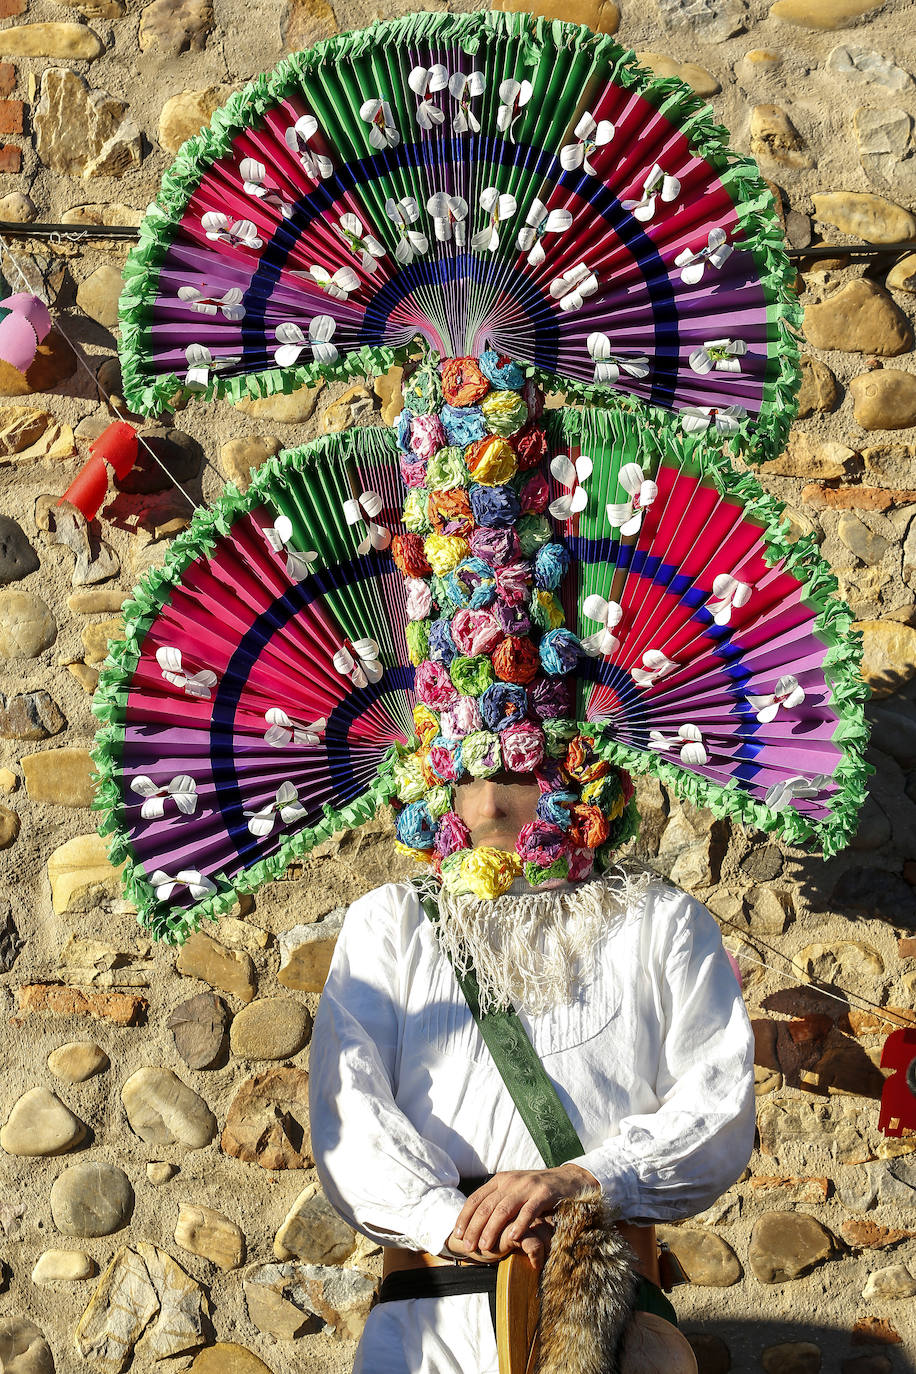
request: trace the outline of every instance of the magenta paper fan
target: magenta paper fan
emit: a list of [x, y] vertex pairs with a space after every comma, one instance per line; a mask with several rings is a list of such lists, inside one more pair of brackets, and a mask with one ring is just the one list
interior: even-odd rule
[[380, 372], [422, 340], [441, 357], [478, 356], [489, 347], [573, 398], [669, 413], [679, 428], [754, 453], [778, 450], [787, 433], [799, 374], [795, 330], [800, 313], [772, 199], [753, 162], [731, 153], [709, 110], [679, 81], [656, 79], [611, 38], [569, 25], [512, 14], [412, 15], [296, 53], [232, 98], [201, 134], [184, 144], [141, 228], [141, 240], [128, 259], [119, 311], [125, 395], [134, 411], [156, 412], [181, 390], [236, 399], [288, 389], [317, 377]]

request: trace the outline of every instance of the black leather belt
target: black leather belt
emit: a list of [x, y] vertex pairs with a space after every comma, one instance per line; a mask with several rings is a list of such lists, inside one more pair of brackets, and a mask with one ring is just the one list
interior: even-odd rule
[[440, 1297], [478, 1293], [487, 1293], [494, 1333], [496, 1329], [496, 1305], [497, 1271], [496, 1265], [447, 1265], [435, 1268], [402, 1270], [386, 1275], [380, 1287], [378, 1299], [379, 1303], [417, 1298]]

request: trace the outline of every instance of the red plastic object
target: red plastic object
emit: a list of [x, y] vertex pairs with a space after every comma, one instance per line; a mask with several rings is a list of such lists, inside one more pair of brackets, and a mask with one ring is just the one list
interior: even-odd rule
[[895, 1069], [894, 1073], [886, 1080], [882, 1093], [878, 1125], [880, 1130], [889, 1137], [900, 1137], [906, 1129], [916, 1130], [916, 1044], [916, 1028], [899, 1028], [887, 1037], [882, 1050], [881, 1067]]
[[112, 466], [118, 478], [123, 478], [130, 472], [137, 458], [138, 446], [137, 431], [127, 421], [113, 421], [90, 445], [90, 453], [103, 459]]
[[94, 518], [106, 496], [108, 488], [108, 473], [106, 464], [111, 466], [118, 478], [124, 478], [133, 467], [138, 453], [138, 442], [136, 429], [126, 421], [113, 421], [90, 446], [91, 457], [56, 504], [66, 501], [78, 508], [87, 520]]
[[93, 520], [108, 492], [108, 473], [104, 460], [97, 456], [89, 459], [56, 504], [66, 501], [78, 508], [87, 520]]

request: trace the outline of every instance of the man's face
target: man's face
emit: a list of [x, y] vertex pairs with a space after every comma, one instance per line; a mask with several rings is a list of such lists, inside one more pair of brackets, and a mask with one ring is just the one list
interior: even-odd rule
[[522, 776], [501, 771], [491, 777], [462, 782], [455, 787], [455, 811], [469, 828], [473, 844], [513, 851], [518, 834], [524, 825], [535, 819], [539, 791], [536, 779], [530, 775]]

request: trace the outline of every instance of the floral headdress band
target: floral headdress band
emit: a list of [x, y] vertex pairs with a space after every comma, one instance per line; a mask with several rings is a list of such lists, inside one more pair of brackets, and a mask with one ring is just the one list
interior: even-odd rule
[[[616, 849], [636, 830], [630, 776], [599, 757], [575, 718], [575, 671], [584, 646], [566, 626], [558, 594], [571, 559], [555, 536], [547, 512], [567, 518], [549, 502], [541, 392], [510, 359], [489, 351], [479, 357], [422, 362], [404, 384], [404, 408], [396, 423], [402, 474], [409, 490], [403, 507], [406, 533], [395, 536], [390, 549], [407, 587], [407, 648], [416, 670], [414, 717], [418, 746], [395, 765], [398, 850], [433, 865], [447, 890], [489, 899], [503, 894], [521, 874], [533, 888], [557, 879], [577, 880], [608, 866]], [[453, 786], [463, 779], [489, 777], [502, 771], [535, 777], [539, 788], [536, 817], [519, 832], [514, 852], [473, 845], [469, 830], [454, 808]]]

